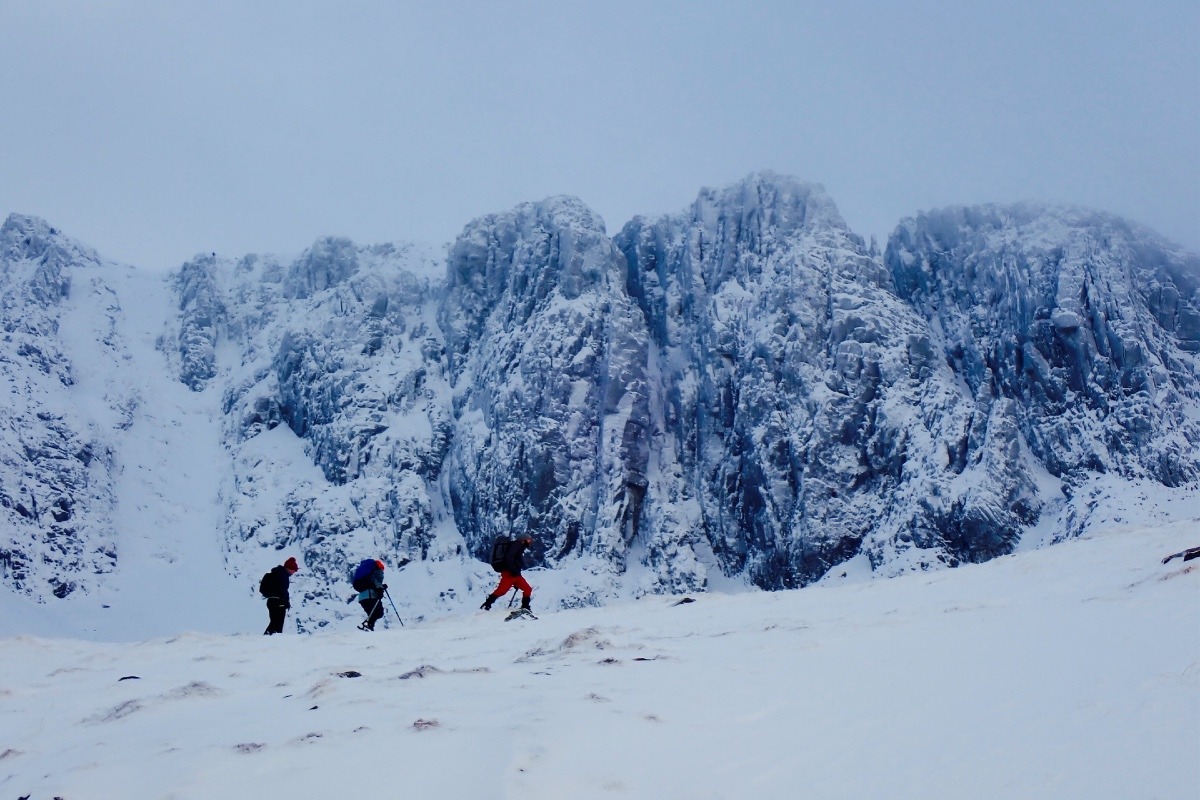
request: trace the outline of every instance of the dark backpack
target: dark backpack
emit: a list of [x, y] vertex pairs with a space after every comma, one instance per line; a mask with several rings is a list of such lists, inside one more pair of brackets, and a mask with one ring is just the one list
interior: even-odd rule
[[371, 576], [376, 569], [375, 559], [365, 559], [358, 564], [353, 574], [352, 581], [352, 585], [355, 590], [361, 592], [370, 589], [372, 585], [370, 579]]
[[268, 598], [275, 595], [275, 580], [272, 571], [267, 571], [262, 577], [260, 581], [259, 590], [261, 595]]
[[506, 568], [506, 563], [510, 545], [514, 543], [510, 540], [502, 537], [497, 539], [493, 546], [491, 557], [491, 566], [497, 572], [503, 572]]

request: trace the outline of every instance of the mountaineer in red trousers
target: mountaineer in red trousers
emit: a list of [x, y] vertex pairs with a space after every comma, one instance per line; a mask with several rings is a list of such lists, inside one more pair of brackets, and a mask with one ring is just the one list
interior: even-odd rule
[[521, 575], [523, 555], [525, 551], [533, 541], [531, 536], [526, 535], [514, 541], [509, 543], [500, 565], [493, 564], [501, 571], [500, 582], [496, 589], [487, 597], [481, 607], [485, 610], [490, 610], [495, 600], [502, 597], [514, 586], [522, 591], [522, 599], [521, 608], [529, 612], [532, 591], [532, 587]]

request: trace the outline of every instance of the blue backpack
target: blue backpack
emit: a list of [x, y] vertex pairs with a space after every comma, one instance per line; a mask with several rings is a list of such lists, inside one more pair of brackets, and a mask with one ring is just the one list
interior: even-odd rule
[[370, 577], [377, 568], [375, 559], [368, 558], [359, 563], [353, 574], [352, 583], [354, 589], [361, 592], [371, 588]]

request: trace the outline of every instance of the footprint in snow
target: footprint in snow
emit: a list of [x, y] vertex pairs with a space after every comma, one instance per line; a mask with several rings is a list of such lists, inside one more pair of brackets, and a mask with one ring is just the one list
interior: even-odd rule
[[167, 692], [160, 696], [162, 700], [179, 700], [194, 697], [203, 697], [208, 698], [220, 696], [222, 694], [221, 690], [204, 681], [193, 681], [183, 686], [177, 687]]
[[106, 712], [99, 713], [84, 719], [83, 722], [88, 723], [105, 723], [112, 722], [127, 716], [143, 708], [142, 704], [135, 700], [130, 700], [119, 704]]

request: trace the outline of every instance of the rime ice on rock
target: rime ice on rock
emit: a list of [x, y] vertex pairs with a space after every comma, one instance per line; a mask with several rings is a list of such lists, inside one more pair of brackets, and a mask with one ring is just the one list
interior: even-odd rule
[[[102, 285], [102, 272], [115, 266], [101, 261], [94, 251], [70, 239], [38, 218], [11, 214], [0, 228], [0, 393], [6, 397], [0, 427], [0, 576], [9, 587], [38, 600], [61, 598], [92, 584], [116, 565], [116, 549], [112, 520], [114, 468], [108, 439], [115, 431], [75, 413], [75, 367], [63, 342], [63, 327], [69, 327], [67, 304], [73, 293], [80, 302], [102, 302], [96, 348], [115, 363], [124, 355], [123, 342], [112, 332], [112, 317], [120, 312]], [[122, 410], [137, 400], [128, 396], [113, 396], [115, 422], [120, 423]]]
[[1180, 486], [1200, 478], [1200, 421], [1194, 412], [1200, 396], [1200, 259], [1177, 248], [1150, 231], [1109, 215], [1069, 208], [1024, 204], [945, 209], [904, 220], [889, 243], [885, 259], [902, 294], [928, 319], [942, 355], [973, 394], [985, 416], [1001, 404], [1011, 408], [1011, 424], [1034, 458], [1055, 476], [1073, 485], [1098, 472], [1114, 472], [1128, 478], [1146, 478], [1168, 486]]
[[635, 535], [647, 480], [649, 417], [647, 374], [647, 336], [644, 319], [626, 291], [626, 262], [605, 231], [603, 221], [575, 198], [556, 197], [469, 223], [449, 252], [447, 296], [441, 313], [454, 389], [455, 433], [448, 461], [448, 482], [457, 524], [475, 556], [485, 559], [495, 536], [533, 533], [536, 542], [530, 553], [537, 563], [553, 565], [585, 558], [603, 572], [622, 572]]
[[[0, 230], [0, 372], [12, 401], [0, 424], [0, 574], [7, 586], [40, 599], [92, 588], [116, 565], [114, 458], [143, 398], [115, 375], [162, 369], [218, 410], [221, 443], [220, 532], [232, 571], [294, 550], [306, 567], [297, 618], [311, 628], [342, 615], [347, 564], [366, 555], [415, 559], [433, 603], [455, 608], [492, 578], [483, 560], [495, 535], [534, 534], [530, 565], [553, 568], [561, 605], [592, 604], [618, 594], [697, 591], [726, 580], [775, 589], [811, 584], [849, 560], [880, 575], [983, 560], [1009, 552], [1033, 529], [1042, 542], [1086, 531], [1105, 479], [1188, 488], [1200, 479], [1200, 259], [1108, 214], [1033, 205], [950, 208], [902, 221], [881, 256], [850, 231], [821, 186], [763, 172], [724, 189], [705, 189], [684, 213], [632, 220], [611, 239], [601, 219], [577, 198], [555, 197], [473, 220], [442, 258], [412, 243], [361, 246], [340, 238], [321, 239], [297, 258], [197, 256], [171, 277], [175, 304], [155, 364], [134, 363], [116, 323], [129, 315], [106, 280], [115, 267], [39, 220], [12, 215]], [[101, 399], [77, 392], [79, 375], [94, 377]]]

